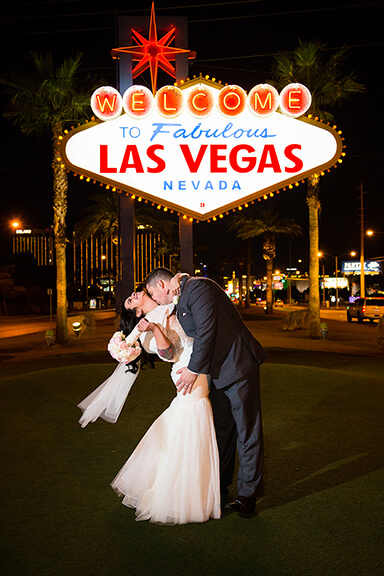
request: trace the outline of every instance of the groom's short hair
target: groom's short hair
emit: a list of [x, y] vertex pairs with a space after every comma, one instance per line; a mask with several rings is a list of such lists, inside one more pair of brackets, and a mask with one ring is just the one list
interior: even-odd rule
[[174, 274], [170, 269], [163, 267], [159, 267], [155, 269], [148, 275], [148, 276], [146, 280], [146, 286], [155, 286], [158, 280], [162, 280], [169, 281], [173, 278]]

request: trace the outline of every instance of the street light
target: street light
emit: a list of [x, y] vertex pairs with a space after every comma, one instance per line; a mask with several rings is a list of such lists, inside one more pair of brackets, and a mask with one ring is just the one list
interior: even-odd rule
[[[353, 257], [356, 256], [356, 252], [353, 251], [348, 253], [344, 253], [338, 256], [334, 256], [324, 252], [319, 252], [318, 254], [319, 258], [323, 256], [324, 255], [329, 256], [335, 259], [335, 265], [336, 285], [336, 306], [337, 310], [339, 308], [338, 287], [338, 258], [343, 257], [341, 256], [349, 255]], [[323, 301], [325, 301], [325, 295], [324, 297], [325, 291], [324, 270], [324, 264], [323, 267], [323, 278], [324, 286], [323, 297]]]

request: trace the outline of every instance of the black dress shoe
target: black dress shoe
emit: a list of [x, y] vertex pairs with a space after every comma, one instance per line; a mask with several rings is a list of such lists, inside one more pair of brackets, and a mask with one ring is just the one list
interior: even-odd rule
[[226, 509], [246, 515], [252, 515], [255, 511], [256, 499], [242, 496], [237, 496], [233, 501], [225, 505]]

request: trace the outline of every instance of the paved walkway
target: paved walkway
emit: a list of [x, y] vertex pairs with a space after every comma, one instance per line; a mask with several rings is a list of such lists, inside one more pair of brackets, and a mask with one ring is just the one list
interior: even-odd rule
[[321, 321], [326, 323], [328, 327], [328, 333], [326, 339], [309, 339], [307, 330], [301, 330], [289, 331], [280, 329], [282, 318], [293, 308], [287, 307], [275, 309], [273, 316], [266, 316], [258, 305], [248, 309], [241, 309], [241, 313], [248, 327], [257, 339], [267, 348], [286, 348], [313, 351], [348, 354], [363, 356], [384, 357], [384, 350], [379, 350], [374, 343], [374, 339], [377, 328], [377, 323], [365, 322], [361, 324], [356, 322], [347, 323], [346, 318], [346, 310], [327, 309], [321, 310]]
[[[60, 360], [60, 364], [87, 362], [87, 354], [94, 361], [106, 362], [111, 359], [106, 348], [110, 337], [117, 327], [117, 320], [114, 311], [93, 311], [96, 322], [96, 329], [89, 334], [77, 338], [71, 333], [67, 345], [56, 345], [50, 348], [45, 345], [45, 329], [49, 328], [48, 320], [36, 323], [35, 332], [30, 332], [30, 327], [24, 331], [22, 320], [18, 318], [4, 317], [0, 318], [0, 365], [10, 373], [13, 365], [20, 363], [42, 361], [42, 365], [47, 367]], [[345, 312], [324, 310], [322, 321], [326, 321], [328, 326], [327, 339], [309, 340], [306, 330], [288, 331], [281, 330], [281, 320], [291, 308], [287, 307], [274, 310], [273, 316], [266, 316], [262, 307], [254, 306], [249, 309], [241, 308], [239, 309], [248, 327], [265, 348], [272, 350], [285, 349], [346, 354], [369, 357], [384, 358], [384, 351], [377, 348], [373, 340], [377, 325], [368, 323], [345, 323]], [[9, 328], [7, 333], [5, 326]]]

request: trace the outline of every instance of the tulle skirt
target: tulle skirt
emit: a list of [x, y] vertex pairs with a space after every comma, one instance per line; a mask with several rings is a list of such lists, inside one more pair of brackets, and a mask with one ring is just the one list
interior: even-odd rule
[[130, 457], [111, 484], [113, 488], [123, 499], [122, 503], [129, 507], [136, 509], [137, 520], [149, 520], [153, 522], [165, 524], [181, 524], [206, 521], [210, 518], [220, 519], [219, 459], [211, 406], [207, 396], [207, 385], [200, 385], [205, 376], [199, 376], [192, 393], [185, 396], [178, 394], [169, 406], [151, 426]]
[[127, 371], [127, 366], [123, 363], [119, 363], [110, 377], [106, 380], [82, 401], [78, 405], [83, 413], [79, 421], [82, 427], [86, 427], [88, 423], [96, 421], [99, 417], [111, 423], [116, 423], [128, 395], [140, 371], [134, 373]]

